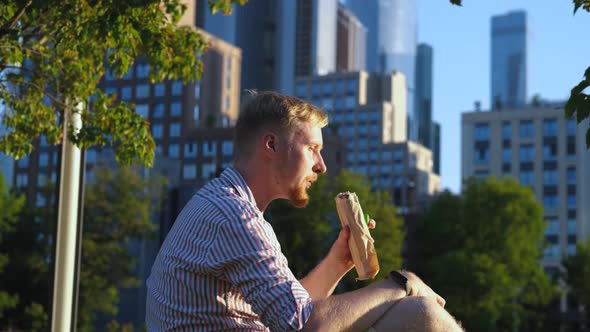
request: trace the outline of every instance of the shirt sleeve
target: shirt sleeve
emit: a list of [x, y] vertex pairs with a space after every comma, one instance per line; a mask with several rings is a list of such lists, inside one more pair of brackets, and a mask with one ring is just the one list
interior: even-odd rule
[[229, 282], [238, 287], [245, 299], [260, 317], [262, 322], [273, 331], [286, 331], [301, 330], [311, 314], [313, 304], [309, 294], [294, 276], [288, 266], [286, 259], [280, 250], [280, 246], [272, 228], [264, 219], [253, 212], [243, 211], [240, 216], [223, 224], [219, 229], [212, 253], [217, 261], [223, 266], [224, 276]]

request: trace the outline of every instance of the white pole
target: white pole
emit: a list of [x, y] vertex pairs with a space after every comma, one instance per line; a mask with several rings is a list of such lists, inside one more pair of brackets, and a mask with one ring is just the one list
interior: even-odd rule
[[64, 134], [62, 144], [62, 151], [57, 229], [56, 238], [55, 266], [53, 296], [52, 325], [51, 332], [66, 332], [72, 330], [72, 322], [76, 321], [73, 315], [73, 307], [76, 282], [75, 274], [79, 220], [78, 221], [79, 211], [81, 154], [81, 150], [68, 139], [67, 131], [70, 123], [73, 127], [73, 131], [77, 133], [82, 128], [81, 111], [85, 104], [79, 103], [74, 111], [68, 106], [65, 112], [64, 121]]

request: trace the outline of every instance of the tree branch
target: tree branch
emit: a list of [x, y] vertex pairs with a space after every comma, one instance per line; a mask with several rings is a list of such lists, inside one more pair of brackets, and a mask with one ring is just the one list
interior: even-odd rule
[[8, 34], [12, 26], [15, 25], [24, 13], [27, 8], [32, 4], [33, 0], [28, 0], [26, 4], [16, 13], [15, 13], [14, 17], [3, 26], [0, 29], [0, 37], [1, 39], [4, 35]]

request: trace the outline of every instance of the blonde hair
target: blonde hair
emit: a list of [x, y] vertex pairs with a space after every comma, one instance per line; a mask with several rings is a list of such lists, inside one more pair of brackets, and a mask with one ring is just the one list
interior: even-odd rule
[[234, 139], [235, 153], [234, 153], [236, 161], [252, 152], [253, 142], [262, 132], [271, 129], [280, 134], [289, 135], [296, 129], [298, 124], [308, 122], [321, 128], [325, 127], [328, 123], [328, 115], [318, 108], [300, 99], [290, 96], [284, 95], [274, 92], [251, 92], [251, 96], [244, 104], [240, 112], [236, 125]]

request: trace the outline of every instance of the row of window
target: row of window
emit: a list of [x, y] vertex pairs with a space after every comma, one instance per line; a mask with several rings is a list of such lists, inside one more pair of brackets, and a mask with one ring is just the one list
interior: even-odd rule
[[[488, 123], [478, 123], [475, 124], [473, 133], [475, 141], [490, 141], [490, 129]], [[533, 138], [535, 129], [533, 120], [521, 120], [519, 122], [518, 133], [520, 138]], [[556, 137], [558, 133], [558, 123], [557, 119], [543, 119], [543, 137]], [[507, 140], [511, 140], [513, 136], [512, 133], [512, 122], [502, 122], [502, 139]], [[576, 136], [577, 126], [575, 119], [568, 119], [566, 122], [566, 132], [568, 137]]]
[[[560, 248], [559, 244], [549, 244], [544, 250], [544, 258], [550, 258], [557, 259], [561, 258], [560, 252]], [[576, 244], [567, 244], [566, 251], [567, 256], [572, 256], [576, 254]]]
[[[123, 86], [118, 89], [112, 86], [104, 88], [104, 92], [107, 94], [111, 94], [118, 93], [119, 98], [122, 100], [126, 100], [156, 97], [162, 97], [166, 96], [166, 83], [160, 83], [152, 84], [144, 83], [133, 86]], [[183, 83], [180, 81], [172, 81], [170, 85], [170, 96], [183, 96]], [[133, 97], [133, 88], [135, 90], [135, 94]]]
[[[474, 147], [473, 162], [478, 165], [487, 164], [490, 160], [490, 149], [489, 144], [482, 142], [477, 142]], [[558, 147], [556, 142], [545, 142], [542, 147], [543, 151], [543, 161], [556, 161], [558, 156]], [[529, 162], [531, 163], [535, 161], [535, 153], [533, 144], [522, 144], [519, 148], [519, 162]], [[512, 147], [508, 145], [503, 147], [501, 153], [501, 159], [503, 163], [509, 163], [516, 162], [513, 158], [512, 151]], [[567, 142], [565, 147], [566, 157], [569, 160], [575, 160], [576, 156], [576, 142], [572, 140]]]
[[[550, 218], [546, 218], [546, 222], [547, 224], [545, 230], [545, 236], [559, 236], [559, 223], [558, 218], [552, 217]], [[569, 218], [567, 221], [567, 227], [566, 231], [568, 236], [575, 236], [577, 233], [577, 223], [575, 218]]]
[[[166, 114], [166, 109], [164, 103], [156, 103], [151, 105], [149, 104], [136, 104], [135, 111], [143, 117], [147, 119], [159, 119], [163, 118]], [[169, 103], [169, 117], [178, 117], [182, 115], [182, 101], [175, 102]]]
[[341, 79], [333, 81], [311, 82], [311, 91], [308, 91], [309, 85], [307, 82], [298, 82], [296, 88], [296, 93], [298, 96], [305, 97], [311, 94], [312, 96], [339, 94], [352, 93], [356, 93], [359, 88], [359, 81], [356, 79]]

